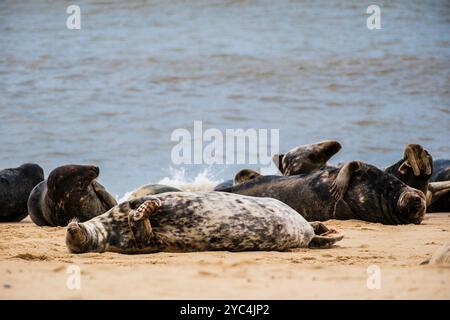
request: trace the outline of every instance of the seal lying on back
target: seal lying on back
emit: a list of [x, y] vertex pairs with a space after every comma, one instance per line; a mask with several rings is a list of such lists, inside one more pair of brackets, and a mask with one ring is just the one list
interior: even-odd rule
[[104, 214], [83, 223], [73, 221], [67, 226], [66, 245], [71, 253], [114, 251], [124, 253], [145, 253], [165, 251], [174, 252], [225, 250], [232, 251], [267, 250], [285, 251], [292, 248], [305, 247], [327, 247], [342, 239], [343, 235], [318, 222], [309, 223], [290, 207], [275, 199], [249, 197], [217, 192], [174, 192], [139, 198], [119, 204]]
[[77, 218], [81, 221], [85, 221], [90, 219], [105, 212], [117, 204], [116, 200], [109, 194], [101, 184], [94, 180], [99, 174], [99, 168], [95, 166], [83, 165], [66, 165], [54, 169], [49, 175], [47, 180], [40, 183], [33, 189], [28, 200], [28, 208], [32, 221], [40, 226], [66, 226], [71, 219]]
[[330, 167], [312, 173], [292, 176], [262, 176], [247, 182], [222, 190], [222, 191], [251, 196], [275, 198], [285, 203], [294, 209], [309, 221], [333, 219], [359, 219], [372, 222], [379, 222], [385, 224], [405, 224], [412, 223], [419, 224], [423, 219], [426, 207], [425, 195], [420, 191], [410, 187], [398, 179], [373, 166], [357, 161], [351, 161], [340, 168]]
[[17, 168], [4, 169], [0, 171], [0, 222], [16, 222], [25, 218], [28, 214], [27, 205], [27, 201], [31, 191], [38, 183], [44, 180], [44, 173], [42, 168], [38, 164], [26, 163]]
[[276, 155], [273, 156], [273, 161], [283, 175], [287, 176], [305, 173], [309, 173], [326, 167], [328, 160], [341, 149], [341, 145], [339, 142], [332, 140], [327, 140], [322, 142], [299, 146], [289, 150], [286, 154]]
[[[430, 154], [421, 146], [417, 144], [408, 144], [405, 148], [403, 158], [394, 164], [384, 169], [385, 172], [394, 176], [413, 188], [420, 190], [426, 195], [428, 212], [445, 211], [450, 211], [450, 183], [437, 183], [437, 181], [445, 181], [445, 173], [442, 173], [446, 165], [445, 161], [438, 161], [433, 164], [433, 160]], [[286, 170], [280, 169], [285, 176], [294, 175], [300, 173], [310, 173], [320, 169], [324, 165], [324, 161], [318, 161], [316, 167], [314, 167], [314, 161], [303, 155], [307, 154], [302, 147], [298, 147], [287, 153], [293, 153], [293, 156], [283, 158], [283, 166], [289, 168], [301, 168], [301, 170]], [[433, 165], [438, 166], [437, 170], [441, 175], [434, 174]], [[329, 150], [331, 150], [333, 145], [330, 145]], [[448, 175], [450, 179], [450, 169]], [[274, 161], [277, 164], [276, 158]]]
[[127, 197], [127, 201], [132, 199], [135, 198], [162, 193], [169, 192], [179, 192], [183, 191], [177, 188], [161, 184], [148, 184], [143, 186], [142, 186], [135, 190]]

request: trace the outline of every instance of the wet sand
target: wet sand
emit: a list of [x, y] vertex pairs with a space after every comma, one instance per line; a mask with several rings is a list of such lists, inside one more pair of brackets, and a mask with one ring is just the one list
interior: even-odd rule
[[[331, 220], [328, 224], [345, 232], [345, 239], [331, 249], [298, 249], [291, 252], [247, 252], [241, 253], [219, 252], [189, 253], [164, 253], [141, 255], [125, 255], [113, 253], [75, 255], [68, 253], [64, 242], [65, 228], [37, 227], [28, 220], [19, 223], [0, 224], [0, 299], [227, 299], [437, 299], [450, 299], [450, 266], [420, 265], [439, 247], [450, 240], [450, 213], [429, 214], [421, 225], [389, 226], [353, 220], [345, 221]], [[79, 290], [71, 290], [67, 288], [68, 267], [72, 265], [80, 266], [81, 274], [81, 286]], [[374, 265], [379, 267], [381, 276], [380, 289], [369, 289], [367, 268]]]

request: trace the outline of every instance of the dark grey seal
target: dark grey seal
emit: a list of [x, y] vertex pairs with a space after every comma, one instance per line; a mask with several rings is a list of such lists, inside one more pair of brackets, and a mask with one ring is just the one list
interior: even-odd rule
[[97, 166], [81, 165], [64, 165], [53, 170], [48, 177], [48, 179], [38, 184], [32, 191], [28, 200], [28, 211], [33, 222], [40, 226], [66, 226], [71, 219], [77, 218], [81, 221], [85, 221], [90, 219], [105, 212], [117, 204], [116, 200], [108, 193], [102, 185], [95, 180], [99, 174], [99, 169]]
[[419, 224], [423, 219], [426, 207], [425, 195], [419, 190], [410, 187], [395, 177], [371, 165], [356, 161], [351, 161], [340, 168], [330, 167], [307, 174], [288, 176], [262, 176], [241, 184], [223, 190], [221, 191], [251, 196], [275, 198], [289, 205], [309, 221], [322, 221], [330, 219], [358, 219], [386, 224], [405, 224], [412, 223]]
[[329, 247], [344, 236], [319, 222], [309, 223], [290, 207], [275, 199], [249, 197], [218, 192], [174, 192], [139, 198], [119, 204], [104, 214], [83, 223], [73, 221], [67, 226], [66, 245], [71, 253], [114, 251], [124, 253], [147, 253], [164, 251], [175, 252], [210, 251], [217, 250], [237, 251], [262, 250], [283, 251], [300, 247]]
[[28, 215], [27, 201], [31, 191], [38, 183], [44, 180], [44, 171], [39, 165], [31, 163], [27, 163], [15, 168], [4, 169], [0, 171], [0, 222], [15, 222], [20, 221]]
[[450, 212], [450, 160], [442, 159], [434, 161], [434, 172], [431, 178], [429, 189], [432, 195], [430, 206], [429, 204], [427, 212]]

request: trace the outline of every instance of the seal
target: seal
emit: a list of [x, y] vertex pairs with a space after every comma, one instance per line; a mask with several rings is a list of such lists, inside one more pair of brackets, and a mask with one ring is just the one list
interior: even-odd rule
[[450, 266], [450, 242], [448, 242], [436, 250], [433, 254], [430, 259], [423, 262], [420, 264], [441, 265]]
[[27, 163], [15, 168], [9, 168], [0, 171], [0, 222], [18, 222], [25, 218], [28, 214], [27, 201], [31, 191], [37, 184], [44, 180], [44, 171], [39, 165], [32, 163]]
[[426, 206], [426, 199], [424, 194], [419, 190], [412, 188], [393, 176], [386, 173], [374, 166], [357, 161], [352, 161], [345, 164], [340, 168], [330, 167], [310, 173], [291, 176], [262, 176], [221, 191], [251, 196], [275, 198], [290, 206], [303, 216], [307, 221], [324, 221], [330, 219], [356, 219], [393, 225], [414, 223], [419, 225], [424, 217]]
[[234, 185], [248, 181], [257, 177], [261, 176], [261, 174], [257, 171], [250, 169], [243, 169], [239, 171], [238, 171], [233, 180], [227, 180], [217, 185], [214, 189], [214, 191], [219, 191], [223, 189], [228, 188]]
[[69, 251], [73, 253], [113, 251], [123, 253], [184, 252], [225, 250], [229, 251], [268, 250], [283, 251], [300, 247], [328, 247], [342, 239], [343, 235], [319, 222], [309, 223], [290, 207], [275, 199], [250, 197], [211, 191], [213, 192], [176, 192], [138, 198], [119, 204], [107, 212], [84, 223], [73, 221], [69, 223], [66, 235], [66, 244]]
[[431, 200], [427, 210], [429, 212], [450, 212], [450, 160], [444, 159], [440, 159], [435, 161], [434, 162], [434, 168], [435, 170], [431, 178], [431, 181], [429, 185], [429, 191], [431, 194]]
[[151, 195], [168, 192], [179, 192], [183, 191], [177, 188], [161, 184], [148, 184], [138, 188], [135, 190], [128, 196], [126, 201], [131, 200], [131, 199], [146, 196]]
[[33, 189], [28, 200], [28, 210], [31, 218], [34, 223], [40, 226], [66, 226], [71, 219], [77, 218], [81, 221], [85, 221], [90, 219], [105, 212], [117, 204], [116, 200], [109, 194], [101, 184], [94, 180], [99, 176], [99, 169], [97, 166], [83, 165], [65, 165], [55, 169], [49, 174], [48, 179], [41, 182]]
[[285, 154], [280, 155], [276, 154], [273, 156], [272, 160], [283, 175], [288, 176], [313, 172], [321, 169], [327, 166], [328, 160], [341, 149], [341, 145], [339, 142], [332, 140], [327, 140], [317, 143], [304, 145], [296, 147], [290, 150]]

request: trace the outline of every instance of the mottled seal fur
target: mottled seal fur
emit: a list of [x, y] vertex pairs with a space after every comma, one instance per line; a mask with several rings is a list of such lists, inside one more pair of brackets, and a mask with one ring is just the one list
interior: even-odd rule
[[28, 214], [27, 201], [31, 191], [38, 183], [44, 180], [44, 171], [39, 165], [31, 163], [27, 163], [15, 168], [4, 169], [0, 171], [0, 222], [16, 222], [25, 218]]
[[269, 250], [284, 251], [292, 248], [303, 247], [328, 247], [343, 238], [342, 234], [328, 228], [320, 222], [309, 223], [292, 209], [278, 200], [267, 198], [256, 198], [218, 192], [174, 192], [139, 198], [119, 204], [104, 214], [83, 223], [73, 221], [67, 227], [66, 244], [70, 252], [77, 253], [93, 251], [97, 252], [112, 251], [124, 253], [146, 253], [163, 251], [178, 252], [224, 250], [230, 251]]
[[94, 180], [99, 176], [99, 168], [95, 166], [83, 165], [65, 165], [55, 169], [49, 174], [48, 179], [38, 184], [32, 191], [28, 200], [28, 211], [33, 222], [40, 226], [66, 226], [71, 219], [77, 218], [81, 221], [85, 221], [90, 219], [105, 212], [117, 204], [116, 200], [109, 194], [101, 184]]
[[328, 140], [317, 143], [304, 145], [296, 147], [290, 150], [285, 154], [277, 154], [273, 156], [273, 161], [283, 175], [287, 176], [305, 173], [309, 173], [326, 167], [328, 160], [341, 149], [341, 145], [339, 142], [332, 140]]
[[148, 184], [143, 186], [142, 186], [132, 192], [127, 198], [127, 200], [132, 200], [130, 199], [141, 197], [158, 194], [160, 193], [171, 192], [179, 192], [183, 191], [177, 188], [161, 184]]
[[429, 260], [423, 262], [422, 264], [439, 265], [450, 266], [450, 242], [447, 242], [447, 243], [436, 250], [433, 254]]
[[226, 192], [252, 196], [275, 198], [289, 205], [309, 221], [335, 219], [358, 219], [386, 224], [403, 224], [414, 223], [419, 224], [423, 219], [426, 207], [425, 195], [419, 190], [412, 188], [393, 176], [382, 171], [374, 166], [357, 161], [345, 163], [341, 168], [329, 167], [312, 173], [290, 176], [262, 176], [241, 184], [222, 190]]
[[260, 176], [262, 175], [257, 171], [250, 169], [243, 169], [239, 171], [238, 171], [233, 180], [227, 180], [217, 185], [214, 189], [214, 191], [219, 191], [225, 188], [227, 188], [237, 184], [245, 182]]

